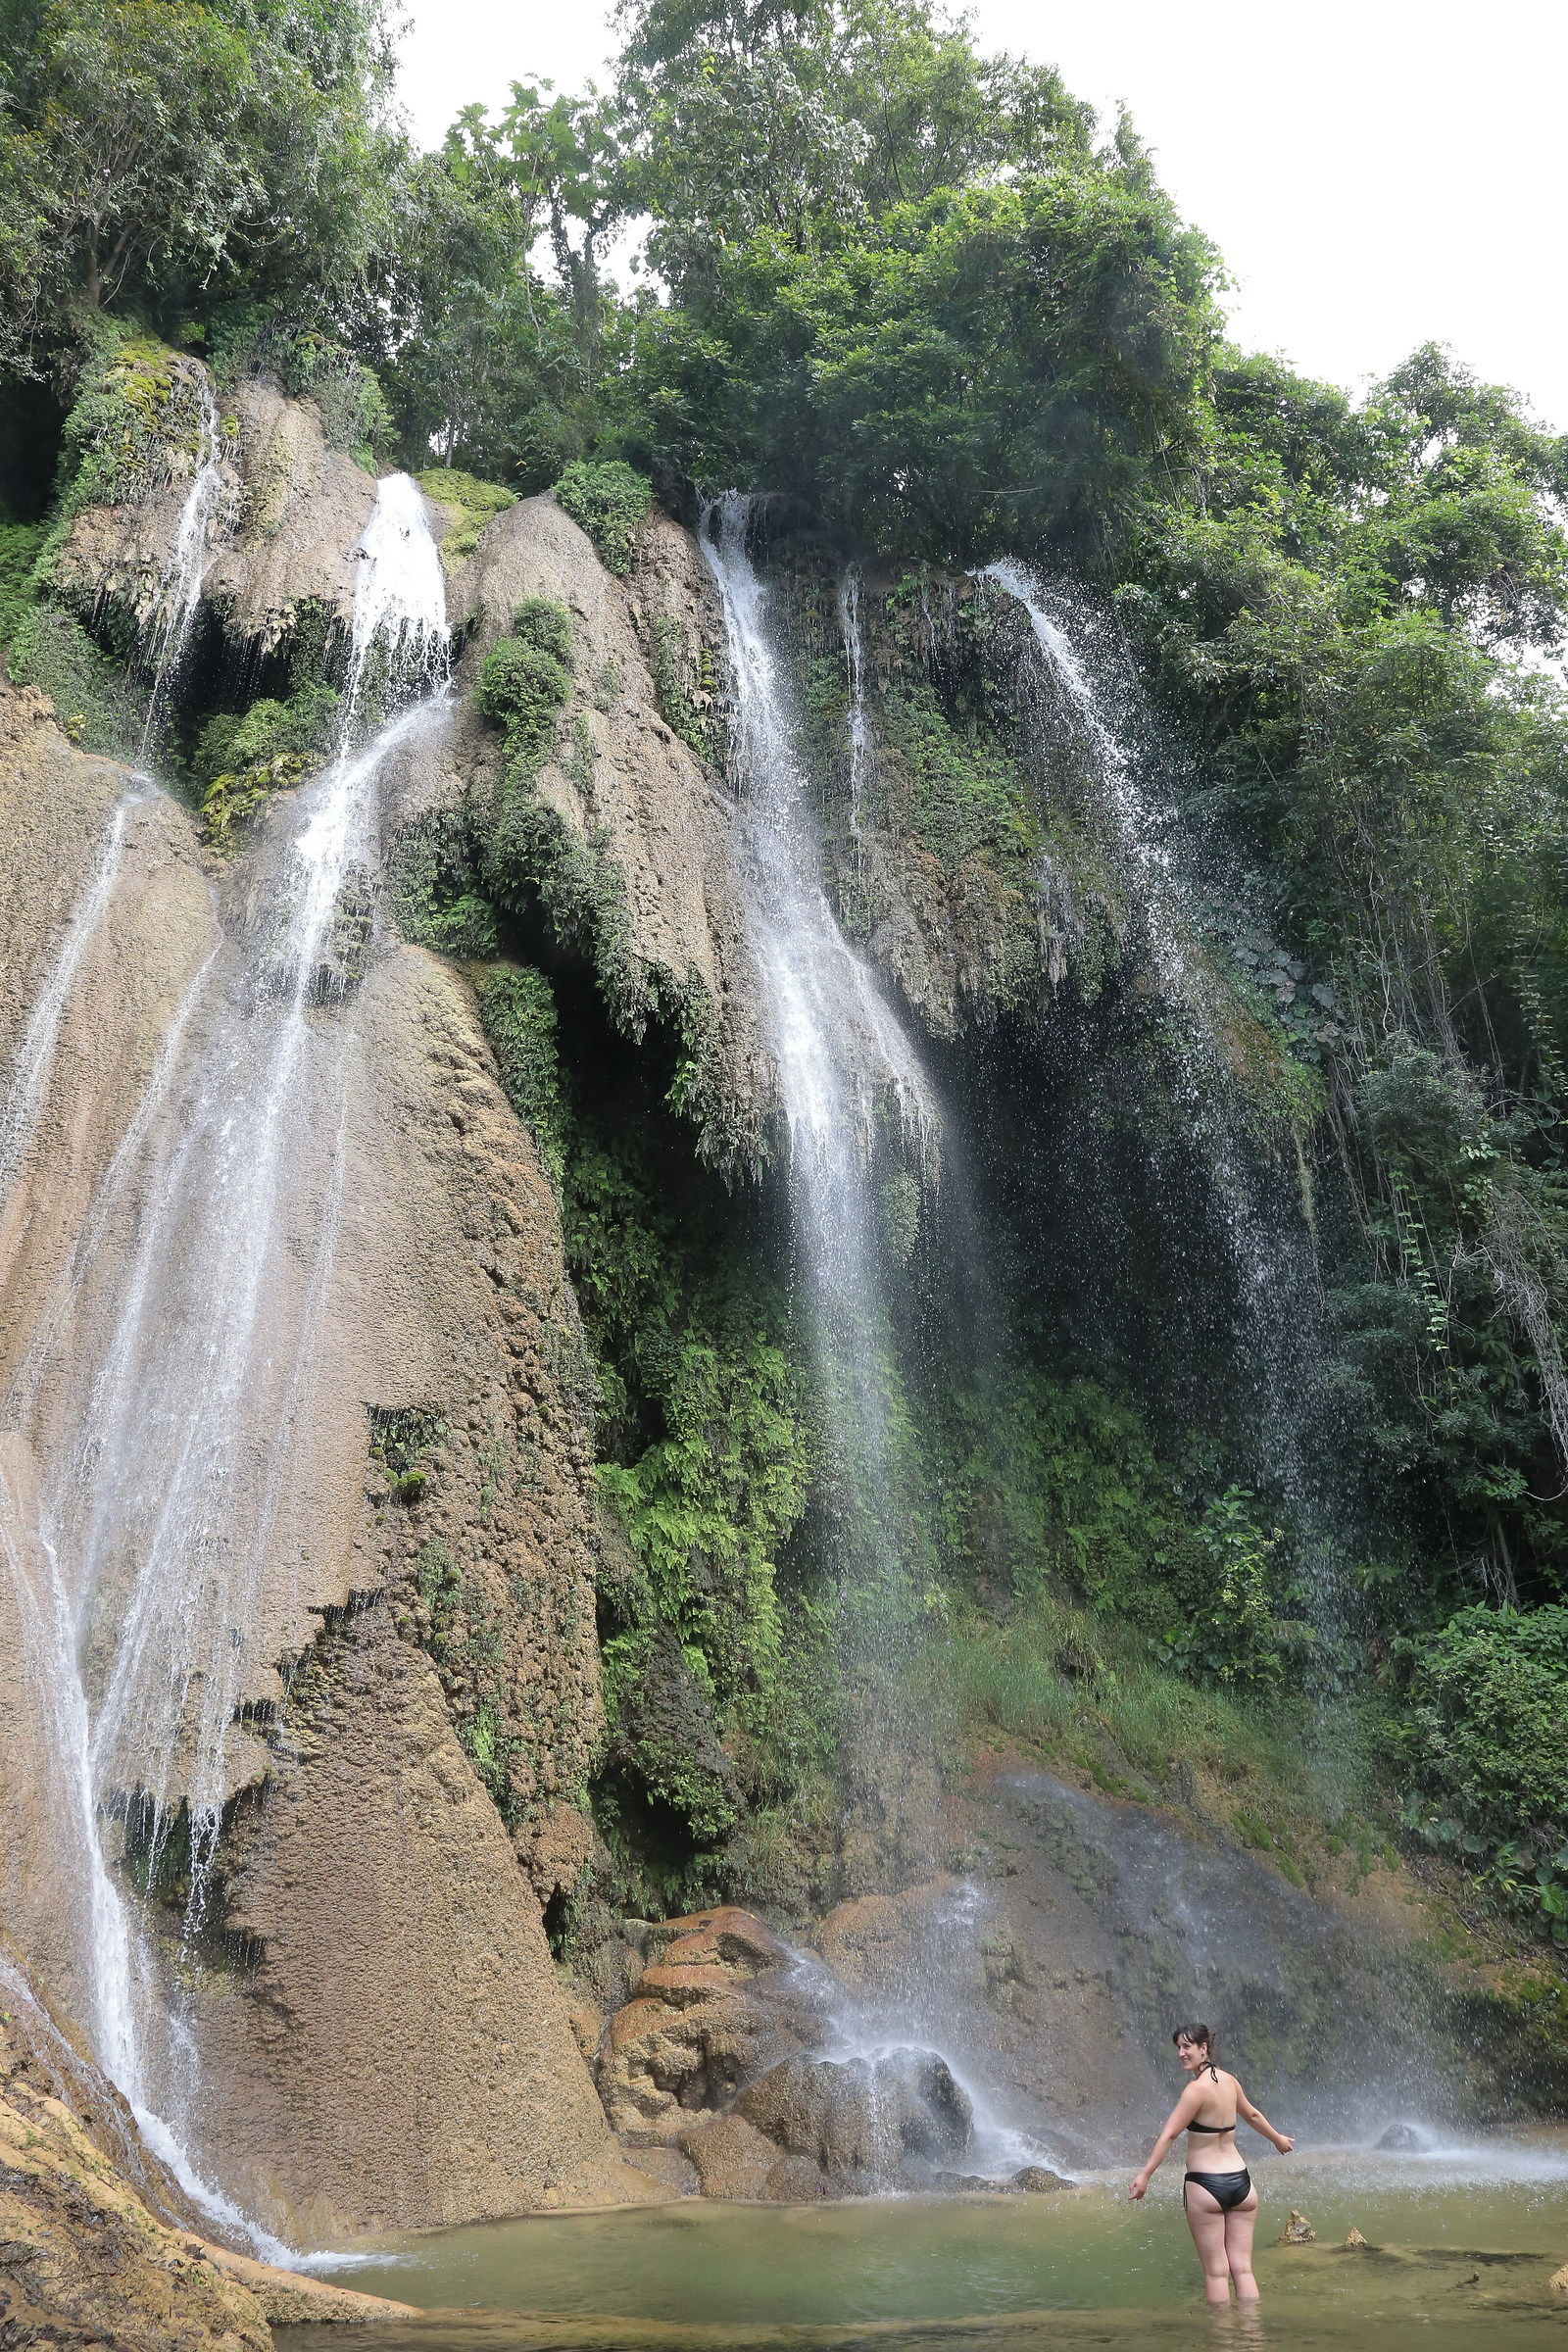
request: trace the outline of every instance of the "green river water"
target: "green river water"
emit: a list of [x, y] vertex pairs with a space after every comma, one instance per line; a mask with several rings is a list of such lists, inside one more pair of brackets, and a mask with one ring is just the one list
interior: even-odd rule
[[[1383, 2352], [1568, 2352], [1568, 2297], [1547, 2282], [1568, 2258], [1568, 2134], [1544, 2134], [1421, 2157], [1328, 2151], [1257, 2164], [1259, 2314], [1246, 2317], [1208, 2313], [1179, 2204], [1180, 2167], [1170, 2162], [1141, 2208], [1126, 2201], [1124, 2177], [1098, 2179], [1062, 2195], [880, 2199], [790, 2208], [682, 2202], [633, 2212], [526, 2219], [402, 2240], [328, 2273], [342, 2282], [416, 2304], [426, 2316], [376, 2328], [376, 2352], [536, 2352], [555, 2345], [592, 2352], [783, 2352], [864, 2346], [867, 2352], [1026, 2352], [1027, 2347], [1278, 2346], [1303, 2352], [1368, 2346]], [[1308, 2247], [1274, 2244], [1294, 2204], [1319, 2232]], [[290, 2352], [326, 2352], [340, 2329], [279, 2331]], [[1342, 2246], [1352, 2226], [1372, 2243], [1366, 2251]]]

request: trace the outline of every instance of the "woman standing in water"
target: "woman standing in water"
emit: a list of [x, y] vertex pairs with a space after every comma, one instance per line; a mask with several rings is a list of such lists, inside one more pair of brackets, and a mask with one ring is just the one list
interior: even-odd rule
[[1181, 2065], [1191, 2080], [1155, 2142], [1150, 2158], [1131, 2182], [1129, 2194], [1136, 2201], [1145, 2195], [1150, 2180], [1182, 2131], [1190, 2133], [1183, 2204], [1203, 2268], [1206, 2301], [1228, 2305], [1232, 2280], [1240, 2304], [1259, 2300], [1251, 2266], [1252, 2239], [1258, 2200], [1235, 2139], [1237, 2121], [1244, 2120], [1285, 2155], [1294, 2147], [1291, 2138], [1278, 2132], [1248, 2099], [1235, 2076], [1217, 2068], [1212, 2055], [1213, 2036], [1207, 2025], [1196, 2024], [1176, 2031], [1172, 2037]]

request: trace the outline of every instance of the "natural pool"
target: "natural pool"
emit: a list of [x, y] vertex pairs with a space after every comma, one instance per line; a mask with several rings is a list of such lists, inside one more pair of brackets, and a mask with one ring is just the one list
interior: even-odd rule
[[[681, 2203], [631, 2212], [520, 2220], [399, 2241], [336, 2274], [347, 2283], [417, 2304], [431, 2316], [375, 2329], [377, 2352], [531, 2352], [559, 2345], [591, 2351], [821, 2352], [863, 2345], [867, 2352], [1025, 2352], [1028, 2347], [1270, 2345], [1330, 2352], [1568, 2352], [1568, 2297], [1547, 2283], [1568, 2258], [1568, 2135], [1544, 2135], [1405, 2156], [1348, 2149], [1259, 2164], [1258, 2276], [1265, 2302], [1256, 2319], [1207, 2313], [1179, 2205], [1180, 2170], [1169, 2164], [1141, 2208], [1126, 2202], [1124, 2176], [1093, 2180], [1061, 2196], [871, 2200], [789, 2208]], [[1312, 2246], [1275, 2245], [1293, 2204], [1319, 2232]], [[337, 2329], [279, 2331], [290, 2352], [324, 2352]], [[1342, 2247], [1352, 2226], [1371, 2242], [1366, 2251]]]

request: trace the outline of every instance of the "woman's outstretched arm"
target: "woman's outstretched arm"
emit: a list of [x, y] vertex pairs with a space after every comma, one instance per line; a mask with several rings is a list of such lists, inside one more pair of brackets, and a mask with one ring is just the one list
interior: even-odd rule
[[1238, 2082], [1237, 2089], [1238, 2113], [1250, 2126], [1273, 2143], [1280, 2154], [1292, 2152], [1294, 2142], [1290, 2137], [1280, 2133], [1249, 2099]]
[[1192, 2084], [1182, 2095], [1158, 2136], [1148, 2160], [1130, 2183], [1129, 2194], [1133, 2200], [1141, 2199], [1145, 2194], [1151, 2178], [1163, 2160], [1173, 2142], [1186, 2129], [1191, 2116], [1200, 2102], [1200, 2094], [1198, 2085]]

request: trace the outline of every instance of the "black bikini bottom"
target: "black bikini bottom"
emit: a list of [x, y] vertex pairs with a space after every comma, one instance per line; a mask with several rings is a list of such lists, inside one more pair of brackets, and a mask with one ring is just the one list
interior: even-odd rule
[[1217, 2173], [1186, 2172], [1184, 2181], [1184, 2202], [1186, 2181], [1196, 2182], [1207, 2191], [1223, 2211], [1228, 2212], [1245, 2202], [1252, 2187], [1249, 2171], [1244, 2169], [1235, 2172]]

